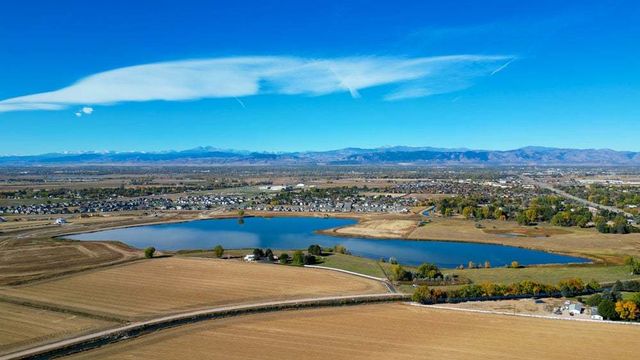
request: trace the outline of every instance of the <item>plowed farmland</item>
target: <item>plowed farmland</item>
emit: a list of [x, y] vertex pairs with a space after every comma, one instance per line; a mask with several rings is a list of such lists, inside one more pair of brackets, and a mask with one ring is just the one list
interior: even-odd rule
[[29, 345], [31, 346], [37, 343], [45, 341], [49, 341], [72, 334], [77, 334], [86, 331], [93, 330], [112, 325], [111, 323], [75, 315], [33, 308], [4, 302], [0, 302], [0, 354]]
[[637, 359], [637, 340], [640, 335], [640, 327], [609, 324], [587, 323], [461, 312], [415, 307], [403, 304], [380, 304], [251, 315], [210, 321], [163, 331], [75, 355], [74, 359], [175, 359], [179, 358], [198, 359], [247, 359], [251, 358], [272, 359], [469, 359]]
[[332, 271], [225, 260], [182, 258], [165, 258], [140, 261], [104, 269], [90, 271], [34, 284], [0, 290], [0, 295], [48, 304], [84, 312], [128, 320], [193, 309], [229, 304], [253, 303], [266, 300], [290, 299], [330, 295], [347, 295], [386, 292], [386, 288], [378, 282]]

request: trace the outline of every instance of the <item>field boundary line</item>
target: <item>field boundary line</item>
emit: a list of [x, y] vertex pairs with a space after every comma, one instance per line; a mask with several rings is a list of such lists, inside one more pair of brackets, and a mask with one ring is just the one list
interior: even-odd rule
[[610, 324], [623, 325], [640, 326], [640, 323], [636, 322], [615, 321], [607, 320], [579, 319], [581, 318], [565, 318], [543, 315], [527, 314], [508, 312], [487, 310], [471, 309], [448, 307], [440, 305], [427, 305], [411, 302], [410, 305], [418, 307], [441, 309], [442, 310], [449, 310], [465, 312], [511, 316], [520, 317], [535, 318], [552, 320], [571, 321], [584, 322], [600, 324]]
[[311, 308], [353, 305], [394, 301], [406, 301], [410, 297], [405, 294], [384, 293], [361, 295], [325, 297], [258, 303], [254, 304], [219, 307], [165, 316], [144, 321], [137, 322], [111, 329], [63, 340], [0, 356], [0, 360], [27, 359], [35, 359], [59, 357], [92, 349], [109, 344], [140, 336], [160, 330], [193, 323], [206, 320], [258, 313]]
[[326, 270], [339, 272], [348, 274], [368, 279], [380, 282], [387, 288], [390, 293], [398, 293], [397, 289], [393, 285], [387, 278], [380, 278], [369, 275], [364, 274], [346, 270], [342, 269], [327, 267], [315, 265], [304, 265], [305, 268], [309, 268]]
[[126, 319], [106, 314], [93, 313], [73, 308], [63, 307], [56, 304], [35, 301], [28, 299], [10, 296], [0, 293], [0, 302], [3, 302], [21, 306], [61, 313], [74, 315], [94, 319], [111, 322], [122, 323], [130, 322]]

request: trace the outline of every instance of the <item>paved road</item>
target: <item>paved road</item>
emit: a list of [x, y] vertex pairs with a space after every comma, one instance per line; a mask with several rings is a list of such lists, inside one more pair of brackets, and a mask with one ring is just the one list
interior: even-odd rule
[[344, 296], [323, 297], [282, 301], [265, 302], [253, 304], [219, 307], [160, 317], [86, 335], [76, 337], [1, 356], [0, 360], [7, 360], [31, 358], [49, 358], [83, 350], [87, 350], [110, 343], [141, 335], [161, 329], [219, 317], [227, 317], [242, 314], [300, 308], [306, 308], [375, 302], [409, 300], [409, 296], [404, 294], [388, 293], [379, 294]]
[[582, 198], [577, 197], [559, 189], [555, 188], [550, 184], [538, 181], [526, 176], [520, 175], [521, 179], [525, 182], [551, 191], [563, 197], [570, 199], [588, 206], [603, 210], [607, 210], [613, 212], [622, 214], [630, 218], [634, 218], [633, 214], [626, 212], [625, 211], [615, 207], [600, 204], [592, 202]]

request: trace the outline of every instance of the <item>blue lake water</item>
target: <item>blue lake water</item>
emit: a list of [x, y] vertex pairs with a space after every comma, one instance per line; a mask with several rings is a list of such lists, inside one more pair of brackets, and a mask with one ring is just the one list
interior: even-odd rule
[[300, 217], [248, 217], [240, 221], [236, 219], [218, 219], [133, 227], [72, 235], [65, 238], [80, 240], [118, 240], [137, 248], [153, 246], [160, 250], [209, 249], [220, 243], [226, 249], [243, 248], [305, 249], [312, 244], [319, 244], [324, 247], [342, 244], [355, 255], [374, 259], [394, 257], [402, 264], [415, 265], [425, 262], [431, 262], [443, 267], [453, 267], [473, 261], [477, 263], [484, 263], [487, 259], [494, 267], [508, 264], [515, 260], [522, 265], [560, 263], [583, 263], [591, 260], [507, 246], [458, 242], [436, 241], [419, 241], [392, 239], [375, 239], [335, 237], [313, 233], [314, 231], [353, 224], [354, 220], [347, 219]]

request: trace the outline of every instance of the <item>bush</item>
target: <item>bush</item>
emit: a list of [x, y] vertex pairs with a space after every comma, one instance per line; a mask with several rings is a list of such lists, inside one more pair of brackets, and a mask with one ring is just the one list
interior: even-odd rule
[[440, 289], [431, 289], [427, 286], [419, 286], [416, 290], [412, 296], [412, 301], [417, 302], [423, 304], [431, 304], [440, 302], [444, 301], [447, 297], [447, 293]]
[[288, 253], [282, 253], [279, 257], [279, 263], [282, 264], [287, 264], [289, 260], [289, 256]]
[[314, 255], [310, 254], [305, 254], [303, 260], [304, 265], [314, 265], [316, 262], [316, 258]]
[[292, 259], [292, 264], [295, 265], [300, 266], [304, 265], [304, 255], [302, 251], [298, 250], [299, 251], [294, 252]]
[[635, 257], [628, 256], [630, 257], [626, 257], [624, 262], [628, 267], [631, 273], [635, 275], [636, 275], [640, 274], [640, 261], [634, 258]]
[[321, 245], [313, 244], [315, 245], [310, 245], [308, 248], [308, 253], [314, 255], [318, 255], [318, 256], [322, 255], [322, 248], [319, 246]]
[[223, 256], [224, 252], [224, 248], [220, 245], [216, 245], [213, 250], [215, 255], [217, 258], [221, 258]]
[[520, 268], [520, 265], [518, 261], [512, 261], [510, 265], [508, 266], [511, 268]]
[[351, 254], [345, 246], [341, 245], [335, 245], [334, 250], [335, 254], [336, 253], [342, 254], [349, 255]]
[[410, 272], [405, 270], [401, 265], [396, 264], [392, 266], [391, 271], [391, 276], [392, 280], [397, 281], [411, 281], [414, 275]]
[[598, 306], [599, 304], [602, 300], [603, 299], [601, 295], [599, 294], [595, 294], [586, 299], [585, 303], [590, 306]]
[[153, 258], [154, 255], [156, 251], [157, 250], [153, 247], [146, 247], [144, 251], [145, 258]]
[[397, 265], [398, 263], [397, 259], [394, 257], [390, 257], [388, 261], [389, 263], [393, 265]]

